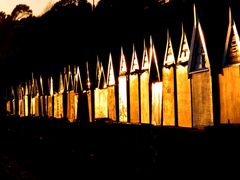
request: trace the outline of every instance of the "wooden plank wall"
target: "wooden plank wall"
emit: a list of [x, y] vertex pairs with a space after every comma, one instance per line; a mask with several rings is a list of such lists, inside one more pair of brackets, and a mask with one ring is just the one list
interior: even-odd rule
[[130, 80], [130, 123], [140, 123], [140, 119], [139, 104], [140, 106], [139, 101], [139, 75], [137, 74], [132, 74], [129, 76]]
[[116, 119], [116, 99], [115, 90], [115, 86], [109, 86], [108, 89], [108, 115], [109, 119], [111, 119], [115, 121], [116, 121], [117, 117]]
[[141, 123], [144, 123], [149, 124], [150, 122], [150, 116], [149, 99], [149, 73], [150, 72], [146, 71], [142, 73], [140, 79], [140, 85], [141, 89], [140, 87], [141, 99]]
[[173, 66], [169, 68], [163, 67], [162, 71], [163, 85], [163, 121], [163, 125], [168, 126], [175, 126], [175, 103], [174, 92], [175, 94], [174, 85], [174, 68]]
[[119, 82], [119, 97], [118, 95], [119, 101], [119, 121], [122, 122], [127, 122], [128, 120], [128, 114], [127, 97], [127, 77], [125, 76], [119, 76], [118, 80]]
[[221, 124], [234, 123], [240, 123], [240, 113], [239, 109], [240, 105], [240, 74], [239, 65], [233, 65], [235, 66], [224, 67], [223, 70], [223, 74], [219, 74], [219, 80], [220, 110], [220, 122]]
[[188, 77], [188, 66], [177, 65], [176, 68], [176, 75], [177, 101], [177, 106], [178, 122], [178, 126], [181, 127], [192, 127], [192, 118], [191, 91], [190, 80]]
[[191, 77], [191, 83], [192, 101], [192, 105], [193, 123], [193, 127], [201, 127], [206, 126], [213, 125], [213, 113], [212, 94], [212, 83], [211, 76], [209, 71], [204, 71], [206, 72], [201, 72], [192, 74]]
[[156, 125], [161, 125], [162, 121], [161, 123], [162, 118], [161, 120], [162, 114], [162, 82], [155, 82], [153, 83], [152, 84], [152, 109], [151, 120], [151, 124]]

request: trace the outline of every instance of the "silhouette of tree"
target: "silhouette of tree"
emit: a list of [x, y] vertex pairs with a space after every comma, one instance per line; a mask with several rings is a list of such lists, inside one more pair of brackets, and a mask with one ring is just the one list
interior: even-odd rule
[[25, 18], [32, 17], [32, 11], [29, 6], [28, 6], [24, 4], [20, 4], [16, 6], [13, 10], [11, 14], [11, 18], [13, 21], [17, 21], [22, 19]]
[[7, 16], [5, 12], [1, 11], [0, 12], [0, 23], [4, 22], [7, 18]]

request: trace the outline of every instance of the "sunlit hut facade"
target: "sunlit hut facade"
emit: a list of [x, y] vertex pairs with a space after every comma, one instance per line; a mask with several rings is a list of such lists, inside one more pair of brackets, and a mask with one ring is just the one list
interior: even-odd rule
[[47, 112], [47, 116], [51, 118], [53, 117], [53, 113], [54, 109], [53, 110], [54, 103], [53, 90], [54, 92], [53, 87], [53, 79], [51, 76], [48, 80], [48, 86], [49, 94], [45, 96], [45, 98], [47, 109], [46, 107]]
[[39, 91], [37, 79], [34, 79], [33, 73], [32, 76], [32, 82], [31, 86], [28, 86], [32, 88], [30, 89], [29, 87], [31, 100], [30, 102], [31, 106], [30, 104], [30, 114], [33, 116], [39, 116], [40, 114], [40, 102]]
[[108, 94], [108, 113], [109, 119], [116, 121], [117, 120], [116, 113], [116, 87], [114, 71], [112, 59], [112, 56], [110, 52], [109, 56], [108, 71], [107, 78]]
[[93, 121], [93, 112], [92, 101], [92, 97], [91, 84], [90, 77], [89, 73], [88, 62], [86, 62], [87, 78], [87, 84], [86, 82], [87, 86], [87, 90], [86, 91], [82, 91], [84, 92], [83, 97], [85, 93], [87, 96], [87, 105], [88, 109], [87, 107], [88, 113], [88, 121], [91, 122]]
[[24, 115], [24, 102], [23, 98], [24, 94], [24, 88], [20, 85], [22, 84], [20, 84], [17, 89], [18, 93], [18, 115], [21, 117], [25, 116]]
[[149, 76], [150, 74], [151, 92], [151, 124], [156, 125], [161, 125], [162, 123], [162, 83], [160, 80], [160, 74], [158, 66], [158, 62], [155, 48], [154, 44], [152, 40], [152, 37], [150, 37], [150, 52], [149, 50], [150, 69]]
[[240, 69], [239, 71], [240, 65], [240, 44], [239, 37], [235, 22], [234, 21], [231, 14], [231, 10], [229, 8], [229, 22], [227, 35], [226, 40], [223, 60], [222, 65], [222, 71], [220, 75], [219, 73], [219, 84], [220, 106], [220, 123], [224, 124], [229, 123], [240, 123], [240, 114], [238, 109], [240, 106]]
[[98, 58], [97, 59], [97, 65], [96, 69], [97, 79], [97, 86], [94, 91], [94, 116], [96, 120], [101, 119], [108, 118], [108, 90], [107, 86], [106, 79], [103, 66], [101, 62], [100, 62]]
[[46, 115], [45, 106], [46, 106], [45, 103], [45, 98], [43, 97], [45, 97], [44, 93], [43, 82], [41, 74], [39, 79], [40, 85], [40, 91], [41, 89], [40, 96], [40, 116], [42, 116], [42, 117]]
[[150, 115], [149, 98], [149, 83], [150, 73], [149, 75], [150, 64], [149, 59], [148, 50], [146, 46], [145, 39], [144, 41], [143, 56], [141, 69], [140, 80], [140, 95], [141, 101], [140, 99], [141, 107], [141, 123], [145, 123], [149, 124], [150, 122]]
[[59, 85], [58, 83], [59, 87], [58, 90], [55, 94], [54, 92], [54, 117], [58, 119], [63, 118], [64, 118], [64, 92], [65, 88], [64, 86], [65, 82], [64, 84], [62, 73], [60, 71], [59, 81]]
[[118, 88], [119, 96], [118, 94], [119, 106], [119, 122], [128, 122], [128, 100], [127, 91], [128, 85], [127, 87], [128, 81], [128, 79], [127, 68], [125, 56], [123, 52], [123, 48], [121, 48], [120, 64], [118, 80]]
[[14, 89], [12, 86], [11, 89], [10, 97], [11, 98], [7, 99], [6, 104], [6, 109], [7, 113], [9, 113], [11, 115], [17, 115], [16, 112], [17, 114], [16, 107], [16, 99]]
[[80, 77], [80, 72], [78, 67], [74, 66], [74, 76], [72, 76], [71, 70], [69, 65], [68, 77], [67, 88], [67, 119], [71, 122], [75, 122], [77, 120], [78, 116], [78, 100], [79, 96], [78, 91], [78, 84]]
[[188, 76], [188, 63], [190, 55], [190, 51], [186, 35], [182, 25], [182, 35], [179, 50], [177, 62], [176, 67], [176, 78], [177, 98], [177, 106], [178, 126], [181, 127], [192, 127], [192, 117], [191, 96], [191, 87], [190, 80]]
[[130, 108], [130, 123], [140, 123], [140, 102], [139, 97], [140, 99], [140, 94], [139, 89], [140, 91], [139, 84], [140, 79], [139, 70], [139, 65], [136, 51], [133, 44], [132, 58], [129, 78], [129, 90]]
[[29, 91], [28, 84], [26, 81], [25, 85], [24, 96], [23, 100], [24, 102], [24, 116], [28, 116], [29, 114]]
[[209, 126], [213, 124], [213, 113], [212, 90], [212, 81], [210, 65], [207, 51], [203, 32], [198, 18], [196, 12], [195, 5], [194, 8], [194, 25], [192, 35], [189, 64], [189, 75], [191, 82], [191, 86], [192, 108], [192, 117], [193, 127]]
[[175, 59], [173, 50], [172, 45], [171, 39], [169, 33], [169, 31], [167, 31], [167, 41], [166, 48], [163, 65], [162, 71], [163, 91], [162, 90], [163, 96], [163, 125], [168, 126], [175, 126], [175, 97], [174, 93], [175, 93], [174, 83], [175, 79], [174, 80], [175, 68]]

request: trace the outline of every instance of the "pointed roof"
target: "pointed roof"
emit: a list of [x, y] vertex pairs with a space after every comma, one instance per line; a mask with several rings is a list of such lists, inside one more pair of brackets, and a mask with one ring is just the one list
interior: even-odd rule
[[137, 71], [135, 70], [139, 70], [139, 65], [137, 56], [134, 44], [133, 45], [132, 58], [130, 71], [131, 73]]
[[15, 99], [15, 94], [13, 86], [11, 86], [11, 98], [14, 99]]
[[172, 44], [171, 40], [168, 29], [167, 32], [167, 41], [165, 53], [163, 66], [164, 65], [166, 67], [170, 66], [174, 64], [175, 64], [175, 60]]
[[121, 47], [121, 51], [120, 64], [119, 75], [124, 75], [128, 72], [127, 71], [126, 59], [123, 51], [123, 47]]
[[54, 92], [53, 87], [53, 79], [51, 75], [50, 79], [48, 79], [49, 95], [52, 96], [53, 96]]
[[80, 86], [80, 91], [83, 91], [83, 89], [81, 77], [79, 66], [77, 66], [76, 69], [76, 71], [74, 75], [74, 91], [77, 92], [78, 92], [78, 86]]
[[88, 60], [86, 63], [87, 77], [87, 88], [90, 89], [91, 85], [90, 78], [88, 64]]
[[44, 95], [43, 82], [41, 74], [40, 77], [40, 85], [41, 91], [41, 95]]
[[149, 55], [150, 65], [150, 70], [149, 70], [151, 73], [151, 69], [154, 67], [156, 70], [158, 81], [160, 81], [160, 72], [158, 66], [158, 62], [155, 48], [152, 38], [152, 36], [150, 36], [150, 51]]
[[107, 80], [107, 84], [110, 85], [115, 85], [115, 79], [113, 66], [112, 57], [111, 53], [110, 52], [109, 57], [108, 69]]
[[177, 63], [178, 64], [184, 63], [189, 61], [190, 53], [190, 51], [187, 39], [186, 34], [183, 27], [183, 23], [182, 25], [182, 34], [180, 44], [178, 56]]
[[62, 74], [60, 71], [59, 83], [59, 87], [58, 91], [59, 93], [63, 93], [64, 91], [64, 84]]
[[72, 74], [70, 65], [69, 64], [68, 69], [67, 83], [67, 90], [70, 91], [74, 89], [73, 77]]
[[190, 56], [188, 65], [188, 69], [189, 73], [197, 72], [202, 71], [210, 70], [210, 66], [209, 59], [206, 46], [204, 35], [201, 26], [198, 16], [196, 12], [195, 6], [195, 4], [193, 8], [194, 10], [194, 25], [192, 35], [190, 51]]
[[141, 70], [149, 70], [150, 66], [149, 62], [148, 49], [147, 50], [145, 39], [144, 40], [144, 45], [143, 54], [142, 65]]
[[229, 21], [227, 35], [225, 43], [224, 55], [223, 57], [222, 66], [225, 66], [233, 64], [240, 63], [240, 44], [239, 35], [237, 30], [236, 25], [232, 17], [231, 10], [229, 6]]

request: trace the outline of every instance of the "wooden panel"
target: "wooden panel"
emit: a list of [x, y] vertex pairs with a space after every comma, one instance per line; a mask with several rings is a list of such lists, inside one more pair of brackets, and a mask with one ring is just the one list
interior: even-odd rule
[[11, 102], [11, 107], [12, 105], [11, 110], [12, 108], [12, 113], [13, 115], [17, 115], [16, 112], [16, 102], [14, 98]]
[[88, 90], [87, 93], [87, 100], [88, 108], [89, 122], [92, 122], [93, 121], [92, 114], [93, 114], [92, 109], [92, 95], [91, 90]]
[[162, 82], [154, 82], [156, 83], [152, 83], [152, 118], [151, 123], [154, 125], [161, 125], [161, 121], [162, 107]]
[[79, 96], [78, 93], [74, 93], [74, 120], [75, 122], [78, 118], [78, 100]]
[[45, 115], [48, 116], [48, 97], [49, 96], [45, 95], [45, 102], [44, 100], [45, 104], [44, 102], [45, 106]]
[[70, 122], [74, 122], [75, 120], [75, 95], [74, 91], [71, 91], [67, 93], [67, 118]]
[[54, 94], [54, 118], [58, 118], [58, 111], [59, 105], [58, 107], [59, 103], [58, 98], [58, 94], [56, 94], [58, 93]]
[[45, 105], [44, 104], [44, 96], [40, 96], [40, 116], [45, 116], [45, 112], [44, 109]]
[[183, 127], [192, 127], [192, 116], [191, 97], [191, 92], [190, 79], [188, 79], [188, 67], [186, 66], [178, 65], [176, 68], [176, 75], [177, 93], [177, 100], [178, 126]]
[[35, 114], [35, 97], [33, 97], [32, 99], [31, 97], [30, 106], [30, 113], [33, 117]]
[[223, 74], [219, 74], [219, 84], [220, 104], [220, 122], [221, 124], [232, 123], [240, 123], [240, 114], [239, 110], [240, 104], [240, 75], [239, 68], [240, 68], [237, 64], [236, 66], [231, 66], [223, 68]]
[[19, 113], [18, 113], [20, 117], [23, 117], [24, 115], [24, 103], [23, 99], [19, 99], [18, 103], [19, 109], [18, 108], [19, 112], [18, 110]]
[[192, 89], [192, 104], [193, 122], [193, 127], [197, 127], [213, 125], [213, 115], [212, 96], [212, 82], [209, 70], [204, 72], [196, 73], [192, 74], [191, 84], [192, 86], [191, 91]]
[[140, 79], [140, 83], [141, 89], [140, 87], [141, 99], [141, 123], [145, 123], [149, 124], [150, 122], [150, 117], [149, 100], [149, 73], [150, 72], [146, 71], [142, 73]]
[[10, 100], [6, 102], [6, 111], [9, 113], [11, 113], [11, 101]]
[[108, 107], [109, 119], [115, 120], [116, 122], [116, 101], [115, 90], [115, 86], [109, 86], [108, 89]]
[[173, 67], [167, 68], [163, 67], [163, 73], [162, 71], [163, 81], [163, 125], [168, 126], [174, 126], [175, 124], [175, 107], [174, 92], [175, 94], [174, 85], [174, 69]]
[[47, 107], [48, 117], [53, 117], [53, 96], [48, 96], [48, 101], [47, 102], [48, 106]]
[[106, 89], [100, 89], [96, 88], [94, 91], [94, 102], [95, 110], [94, 108], [95, 112], [95, 119], [106, 118], [108, 118], [108, 90]]
[[29, 111], [28, 100], [28, 96], [24, 96], [24, 115], [27, 116], [29, 115]]
[[58, 95], [58, 118], [64, 118], [64, 108], [63, 95], [64, 94], [60, 93]]
[[119, 121], [122, 122], [127, 122], [128, 120], [127, 107], [128, 109], [127, 104], [127, 77], [125, 76], [119, 76], [118, 80], [119, 82]]
[[130, 75], [130, 123], [140, 123], [140, 119], [139, 104], [139, 75], [137, 74], [134, 74]]

